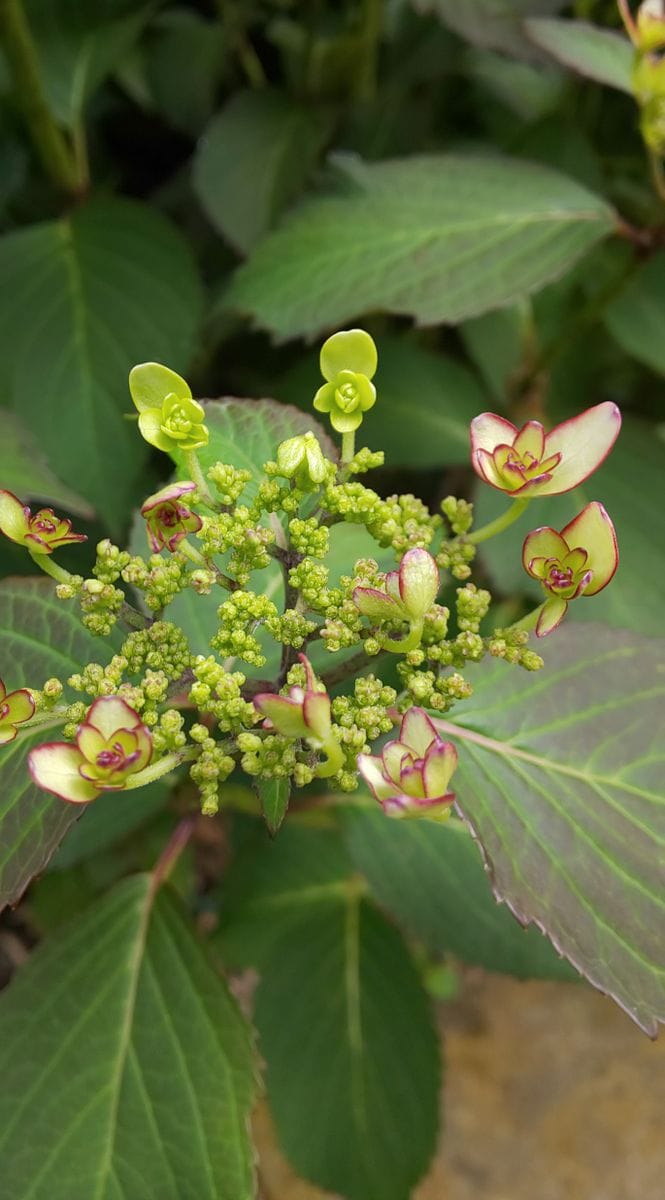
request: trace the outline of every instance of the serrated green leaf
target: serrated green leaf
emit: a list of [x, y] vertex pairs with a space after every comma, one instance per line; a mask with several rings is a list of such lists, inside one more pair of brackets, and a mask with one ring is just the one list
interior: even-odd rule
[[[92, 637], [80, 624], [75, 607], [54, 599], [52, 582], [25, 578], [0, 581], [0, 673], [9, 691], [27, 685], [39, 688], [50, 675], [65, 679], [85, 663], [111, 653], [108, 643]], [[28, 737], [20, 732], [15, 740], [0, 749], [0, 908], [17, 901], [32, 878], [43, 869], [71, 825], [81, 813], [78, 809], [36, 788], [28, 773], [26, 755], [32, 746], [58, 736], [58, 730]]]
[[441, 730], [456, 741], [461, 759], [455, 781], [458, 804], [482, 846], [496, 895], [506, 901], [521, 922], [534, 922], [593, 985], [613, 997], [646, 1032], [655, 1036], [659, 1022], [665, 1021], [665, 947], [663, 942], [665, 814], [663, 723], [665, 716], [665, 642], [598, 626], [565, 626], [538, 648], [546, 659], [543, 673], [525, 674], [503, 663], [481, 664], [474, 673], [474, 696], [454, 709], [454, 721], [437, 722]]
[[341, 810], [344, 834], [354, 863], [368, 880], [376, 900], [414, 935], [423, 941], [432, 953], [451, 952], [463, 961], [524, 978], [567, 979], [579, 978], [567, 962], [558, 956], [548, 941], [534, 927], [524, 931], [506, 907], [496, 904], [476, 845], [460, 821], [440, 825], [427, 821], [398, 821], [387, 819], [382, 812], [350, 807]]
[[604, 317], [605, 324], [623, 350], [661, 375], [665, 375], [665, 252], [660, 252], [648, 261], [630, 280], [619, 296], [606, 309]]
[[633, 94], [631, 78], [635, 53], [632, 44], [626, 35], [594, 26], [584, 21], [541, 18], [533, 18], [525, 20], [524, 27], [528, 38], [557, 61], [586, 77], [628, 93]]
[[170, 892], [156, 889], [154, 877], [143, 875], [126, 880], [72, 924], [41, 945], [1, 999], [3, 1039], [0, 1061], [4, 1086], [0, 1100], [0, 1172], [16, 1196], [41, 1200], [162, 1200], [250, 1200], [253, 1196], [253, 1158], [247, 1123], [255, 1089], [252, 1054], [247, 1028], [230, 994], [195, 939], [176, 899]]
[[536, 58], [538, 53], [525, 35], [522, 24], [525, 17], [558, 12], [563, 6], [564, 0], [466, 0], [462, 3], [457, 0], [413, 0], [414, 6], [419, 11], [431, 12], [462, 37], [475, 45], [523, 58]]
[[291, 788], [290, 779], [274, 778], [272, 779], [258, 779], [255, 784], [261, 806], [269, 831], [274, 834], [278, 831], [286, 815], [289, 802]]
[[229, 890], [237, 885], [240, 895], [228, 895], [223, 910], [225, 933], [245, 960], [260, 966], [261, 979], [255, 998], [255, 1017], [267, 1070], [268, 1097], [281, 1144], [299, 1173], [349, 1200], [407, 1200], [428, 1162], [436, 1143], [439, 1050], [427, 999], [399, 933], [361, 896], [359, 885], [352, 878], [336, 830], [304, 828], [289, 820], [275, 842], [237, 860]]
[[194, 183], [197, 194], [212, 223], [240, 253], [245, 254], [272, 225], [275, 219], [300, 192], [317, 159], [331, 127], [330, 114], [305, 107], [274, 91], [247, 91], [234, 94], [204, 133], [194, 163]]
[[127, 389], [128, 370], [137, 362], [154, 359], [184, 371], [191, 355], [202, 304], [201, 287], [189, 248], [179, 232], [155, 211], [126, 200], [99, 200], [77, 209], [70, 216], [6, 235], [0, 242], [0, 269], [4, 282], [0, 312], [0, 356], [12, 407], [20, 414], [59, 477], [75, 480], [77, 489], [94, 504], [104, 522], [118, 529], [148, 450], [133, 421], [124, 419], [132, 408]]
[[1, 438], [0, 443], [0, 483], [3, 489], [14, 492], [23, 502], [34, 499], [59, 506], [81, 516], [89, 517], [93, 515], [90, 505], [74, 491], [59, 480], [51, 470], [38, 444], [24, 427], [18, 416], [4, 410], [0, 415]]
[[85, 0], [27, 0], [26, 9], [31, 31], [36, 43], [40, 72], [48, 104], [58, 122], [71, 129], [75, 128], [94, 92], [127, 53], [138, 36], [154, 4], [149, 2], [136, 4], [129, 0], [99, 0], [92, 6]]
[[[598, 595], [577, 600], [571, 605], [571, 618], [576, 621], [598, 621], [656, 636], [662, 632], [662, 598], [665, 585], [665, 559], [653, 549], [662, 546], [665, 536], [665, 511], [653, 499], [660, 493], [665, 462], [665, 444], [655, 437], [647, 424], [634, 419], [625, 419], [617, 443], [606, 461], [583, 486], [561, 496], [535, 499], [514, 526], [482, 546], [482, 557], [503, 592], [520, 591], [532, 597], [535, 605], [543, 595], [541, 586], [528, 578], [521, 565], [521, 549], [526, 533], [545, 524], [560, 530], [592, 500], [600, 500], [608, 511], [616, 527], [620, 559], [618, 571], [610, 584]], [[509, 502], [504, 494], [479, 484], [476, 503], [476, 520], [478, 527], [505, 510]]]
[[[385, 450], [387, 467], [406, 466], [424, 469], [433, 466], [467, 463], [469, 455], [469, 423], [485, 406], [483, 393], [470, 371], [449, 356], [427, 350], [409, 340], [382, 336], [378, 341], [379, 367], [374, 382], [377, 389], [377, 403], [364, 416], [357, 438], [358, 444]], [[321, 383], [318, 355], [311, 354], [278, 382], [275, 388], [278, 397], [307, 407]]]
[[559, 277], [611, 229], [615, 217], [605, 202], [571, 179], [543, 166], [505, 158], [444, 155], [418, 156], [368, 165], [352, 158], [336, 160], [346, 180], [337, 193], [303, 202], [292, 216], [260, 243], [229, 287], [228, 305], [250, 313], [258, 324], [282, 338], [314, 334], [331, 327], [342, 326], [366, 312], [383, 311], [412, 316], [420, 324], [453, 323], [507, 304]]

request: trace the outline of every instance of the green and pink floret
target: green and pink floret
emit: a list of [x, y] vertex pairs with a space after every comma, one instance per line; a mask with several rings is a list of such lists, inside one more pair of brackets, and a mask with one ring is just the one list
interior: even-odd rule
[[31, 719], [35, 711], [35, 703], [31, 692], [26, 689], [21, 689], [8, 693], [2, 679], [0, 679], [0, 746], [13, 741], [18, 731], [17, 727]]
[[407, 622], [411, 628], [407, 639], [379, 638], [381, 648], [402, 653], [418, 646], [421, 639], [424, 619], [433, 606], [440, 587], [440, 574], [433, 556], [425, 549], [417, 547], [406, 552], [401, 559], [398, 570], [392, 571], [385, 576], [383, 588], [359, 586], [352, 591], [355, 607], [377, 627], [386, 622]]
[[387, 815], [396, 817], [435, 816], [440, 820], [448, 819], [456, 795], [449, 790], [449, 784], [458, 762], [457, 750], [454, 745], [441, 739], [426, 712], [422, 708], [412, 707], [403, 717], [398, 739], [386, 743], [380, 756], [361, 754], [357, 760], [358, 769], [375, 797]]
[[79, 804], [87, 803], [106, 791], [118, 791], [133, 785], [132, 779], [148, 765], [152, 756], [152, 736], [137, 712], [118, 696], [107, 696], [95, 700], [88, 711], [85, 721], [78, 727], [75, 742], [47, 743], [32, 750], [28, 757], [29, 770], [34, 781], [38, 786], [66, 801]]
[[303, 653], [298, 656], [305, 670], [305, 687], [292, 686], [286, 696], [272, 693], [259, 693], [254, 698], [254, 705], [264, 718], [264, 727], [275, 730], [283, 736], [304, 739], [312, 749], [323, 751], [327, 760], [319, 764], [315, 772], [318, 777], [327, 777], [337, 772], [343, 764], [343, 754], [339, 743], [333, 733], [331, 719], [331, 700], [323, 686], [318, 684], [310, 662]]
[[474, 470], [486, 483], [515, 497], [526, 498], [564, 493], [578, 486], [598, 468], [612, 449], [621, 427], [621, 415], [617, 405], [608, 401], [591, 408], [557, 426], [547, 434], [540, 422], [531, 419], [520, 430], [505, 418], [493, 413], [482, 413], [471, 422], [471, 459]]
[[536, 628], [537, 636], [542, 637], [553, 631], [561, 622], [567, 611], [569, 602], [582, 596], [593, 596], [607, 586], [617, 569], [619, 558], [616, 536], [613, 524], [603, 505], [595, 501], [590, 503], [567, 525], [559, 532], [549, 527], [542, 527], [530, 533], [524, 541], [522, 556], [524, 568], [530, 576], [540, 582], [547, 597], [540, 611]]
[[45, 508], [38, 511], [33, 515], [29, 507], [25, 506], [14, 494], [6, 490], [0, 490], [0, 531], [12, 541], [25, 546], [33, 554], [51, 554], [56, 549], [67, 544], [87, 541], [86, 535], [73, 533], [71, 520], [57, 517], [51, 508]]
[[141, 514], [145, 519], [149, 546], [153, 553], [158, 553], [164, 549], [174, 552], [182, 540], [189, 534], [201, 530], [203, 522], [200, 517], [182, 502], [182, 497], [196, 491], [196, 484], [191, 481], [173, 482], [147, 498], [141, 508]]

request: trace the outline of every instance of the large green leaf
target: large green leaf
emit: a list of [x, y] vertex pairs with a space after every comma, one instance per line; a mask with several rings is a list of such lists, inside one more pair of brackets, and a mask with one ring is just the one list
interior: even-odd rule
[[[85, 663], [109, 656], [109, 644], [94, 638], [80, 626], [75, 608], [54, 598], [52, 582], [46, 580], [11, 579], [0, 582], [0, 673], [9, 691], [27, 684], [39, 688], [50, 675], [65, 679]], [[70, 826], [81, 813], [77, 808], [37, 789], [31, 781], [26, 762], [28, 750], [34, 745], [54, 737], [51, 733], [27, 737], [20, 732], [15, 740], [0, 749], [0, 908], [16, 902], [32, 878], [43, 869]]]
[[506, 907], [496, 905], [477, 847], [461, 822], [453, 821], [444, 826], [427, 821], [398, 821], [387, 819], [382, 812], [350, 807], [342, 810], [343, 827], [354, 863], [367, 879], [377, 900], [435, 953], [450, 951], [463, 961], [526, 978], [570, 979], [579, 977], [535, 928], [523, 930]]
[[[662, 630], [662, 598], [665, 585], [665, 558], [653, 548], [662, 546], [665, 535], [665, 512], [656, 499], [660, 494], [665, 463], [665, 446], [642, 421], [625, 420], [617, 443], [603, 466], [581, 487], [569, 493], [551, 498], [536, 498], [512, 528], [482, 546], [482, 554], [502, 592], [522, 590], [536, 601], [544, 595], [540, 586], [526, 576], [521, 563], [521, 544], [530, 530], [547, 524], [559, 530], [591, 500], [600, 500], [607, 509], [616, 527], [620, 556], [619, 570], [607, 588], [596, 596], [576, 600], [570, 609], [575, 621], [598, 621], [658, 636]], [[477, 524], [481, 524], [505, 510], [509, 502], [503, 493], [480, 484], [477, 499]]]
[[204, 133], [194, 164], [194, 184], [201, 203], [214, 225], [240, 253], [247, 253], [283, 210], [299, 193], [314, 165], [331, 127], [330, 114], [298, 104], [277, 92], [244, 91], [234, 94]]
[[611, 229], [615, 217], [605, 202], [574, 181], [546, 167], [504, 158], [445, 155], [419, 156], [372, 164], [349, 158], [338, 160], [343, 182], [335, 193], [305, 201], [281, 227], [263, 240], [237, 274], [228, 294], [228, 304], [252, 314], [257, 323], [283, 338], [316, 333], [375, 310], [411, 315], [420, 325], [457, 321], [505, 305], [557, 278]]
[[[408, 1200], [412, 1188], [425, 1169], [436, 1142], [439, 1053], [427, 999], [400, 935], [362, 896], [357, 882], [344, 873], [344, 858], [334, 830], [299, 828], [289, 821], [274, 843], [259, 851], [254, 863], [239, 859], [235, 874], [248, 907], [236, 901], [227, 917], [229, 934], [244, 959], [260, 967], [261, 978], [255, 999], [255, 1017], [267, 1070], [268, 1096], [282, 1146], [299, 1173], [349, 1200]], [[257, 884], [250, 892], [245, 874]]]
[[413, 0], [414, 6], [420, 11], [431, 11], [459, 35], [475, 45], [499, 51], [505, 54], [529, 58], [536, 58], [536, 51], [524, 33], [522, 22], [526, 16], [550, 14], [559, 11], [563, 6], [563, 0], [463, 0], [463, 4], [457, 0]]
[[623, 350], [660, 374], [665, 376], [665, 252], [660, 252], [652, 258], [634, 275], [618, 297], [605, 311], [605, 323]]
[[599, 28], [583, 21], [564, 20], [543, 18], [531, 18], [524, 23], [528, 37], [539, 47], [559, 62], [584, 76], [631, 94], [633, 90], [631, 80], [634, 57], [634, 48], [627, 36], [608, 29]]
[[0, 483], [3, 489], [12, 491], [24, 501], [34, 499], [58, 505], [82, 516], [89, 517], [93, 514], [90, 505], [75, 492], [59, 480], [51, 470], [37, 442], [25, 428], [19, 417], [4, 410], [0, 417], [0, 425], [2, 433], [0, 444]]
[[75, 481], [76, 489], [94, 504], [105, 522], [118, 529], [148, 450], [134, 423], [123, 418], [132, 408], [127, 389], [127, 374], [133, 363], [153, 359], [164, 361], [178, 371], [187, 367], [201, 310], [201, 289], [189, 248], [179, 233], [159, 214], [131, 201], [100, 200], [75, 210], [70, 216], [6, 235], [0, 242], [0, 269], [4, 282], [0, 312], [0, 346], [2, 369], [13, 408], [21, 414], [59, 477]]
[[665, 716], [665, 642], [595, 626], [567, 626], [544, 645], [545, 669], [532, 676], [501, 663], [480, 666], [474, 676], [474, 697], [454, 710], [454, 720], [437, 724], [457, 741], [461, 759], [456, 781], [457, 802], [482, 847], [497, 898], [505, 900], [521, 922], [534, 922], [590, 982], [613, 997], [647, 1033], [656, 1034], [658, 1023], [665, 1021], [665, 808], [663, 723]]
[[248, 1118], [255, 1088], [249, 1033], [232, 997], [196, 941], [175, 897], [168, 891], [158, 890], [153, 876], [141, 875], [126, 880], [69, 926], [43, 944], [1, 998], [3, 1095], [0, 1101], [0, 1171], [14, 1196], [39, 1200], [211, 1200], [249, 1200], [253, 1195], [253, 1155], [248, 1132]]
[[85, 0], [27, 0], [26, 8], [31, 30], [36, 42], [41, 76], [50, 108], [59, 122], [70, 128], [76, 127], [92, 94], [127, 53], [138, 36], [154, 3], [135, 3], [131, 0], [99, 0], [92, 6]]
[[[382, 336], [378, 341], [379, 367], [375, 380], [378, 398], [376, 404], [364, 417], [362, 426], [357, 435], [357, 444], [385, 450], [387, 467], [406, 466], [420, 468], [467, 463], [469, 455], [469, 423], [486, 406], [482, 391], [470, 371], [447, 355], [432, 352], [407, 339]], [[311, 353], [274, 386], [277, 396], [307, 408], [322, 381], [317, 354]]]

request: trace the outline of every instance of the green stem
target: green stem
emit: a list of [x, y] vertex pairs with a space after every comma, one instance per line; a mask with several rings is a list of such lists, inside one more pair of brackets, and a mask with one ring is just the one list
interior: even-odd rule
[[30, 556], [38, 567], [57, 582], [63, 584], [70, 584], [73, 578], [70, 572], [60, 566], [45, 554], [34, 553], [29, 550]]
[[67, 194], [76, 195], [83, 190], [73, 153], [64, 135], [54, 120], [48, 105], [41, 77], [38, 55], [21, 0], [0, 0], [0, 35], [13, 80], [15, 90], [31, 139], [45, 169], [55, 185]]
[[355, 452], [355, 430], [343, 433], [342, 438], [341, 464], [348, 464], [353, 459]]
[[411, 623], [410, 630], [407, 636], [401, 640], [387, 639], [377, 639], [382, 649], [389, 652], [404, 654], [416, 649], [420, 646], [423, 630], [423, 621]]
[[365, 0], [362, 35], [363, 48], [362, 61], [356, 74], [355, 85], [355, 92], [358, 100], [368, 102], [372, 100], [376, 94], [377, 80], [377, 68], [378, 52], [382, 26], [382, 18], [383, 0]]
[[529, 499], [517, 498], [512, 501], [511, 506], [498, 518], [467, 535], [466, 540], [477, 545], [497, 535], [509, 527], [520, 517], [527, 507]]
[[528, 613], [523, 617], [508, 627], [505, 632], [524, 631], [530, 631], [535, 629], [540, 615], [545, 603], [544, 601], [535, 609]]
[[39, 713], [28, 722], [25, 723], [18, 732], [18, 737], [22, 734], [31, 735], [35, 732], [40, 732], [47, 729], [60, 727], [67, 722], [67, 717], [66, 712], [54, 710], [47, 711]]
[[343, 768], [344, 762], [344, 753], [341, 746], [337, 740], [331, 735], [328, 740], [323, 746], [322, 749], [326, 756], [326, 760], [318, 765], [315, 771], [316, 778], [328, 778], [336, 774]]
[[189, 476], [196, 485], [202, 502], [214, 512], [218, 512], [218, 506], [215, 501], [204, 475], [197, 455], [195, 450], [183, 451], [183, 456], [187, 472]]
[[160, 778], [185, 762], [193, 760], [199, 752], [197, 748], [191, 747], [184, 750], [173, 752], [164, 756], [133, 775], [129, 776], [124, 786], [124, 790], [139, 788]]

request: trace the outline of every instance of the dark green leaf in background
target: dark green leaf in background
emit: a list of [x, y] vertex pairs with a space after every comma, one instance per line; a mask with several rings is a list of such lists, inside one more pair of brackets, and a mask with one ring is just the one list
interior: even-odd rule
[[429, 821], [400, 821], [387, 819], [382, 812], [350, 807], [342, 810], [343, 828], [352, 858], [369, 883], [378, 902], [434, 953], [451, 952], [463, 961], [524, 978], [578, 979], [577, 973], [557, 955], [549, 942], [534, 927], [524, 931], [506, 907], [496, 903], [477, 847], [464, 826], [455, 820], [443, 826]]
[[539, 647], [547, 663], [542, 673], [524, 674], [501, 664], [481, 664], [474, 674], [474, 696], [455, 709], [453, 721], [438, 724], [457, 743], [461, 758], [456, 780], [458, 803], [483, 848], [496, 896], [506, 901], [521, 921], [537, 923], [557, 947], [596, 987], [612, 996], [645, 1031], [654, 1036], [665, 1017], [665, 749], [662, 734], [665, 718], [665, 642], [601, 627], [566, 625]]
[[370, 164], [348, 157], [336, 160], [344, 178], [336, 193], [303, 202], [295, 213], [257, 246], [247, 263], [239, 269], [228, 295], [228, 304], [251, 314], [258, 324], [281, 338], [315, 334], [374, 311], [411, 315], [419, 324], [454, 323], [509, 303], [557, 278], [611, 229], [614, 217], [606, 203], [572, 180], [545, 167], [507, 158], [433, 154]]
[[563, 7], [564, 0], [461, 0], [414, 0], [414, 7], [421, 12], [431, 12], [462, 37], [474, 44], [513, 56], [534, 59], [537, 55], [537, 51], [527, 37], [522, 27], [524, 17], [555, 13]]
[[127, 388], [127, 372], [136, 362], [155, 359], [183, 372], [188, 366], [201, 313], [202, 294], [192, 255], [180, 233], [158, 213], [128, 200], [95, 200], [62, 220], [40, 224], [6, 235], [0, 242], [0, 270], [4, 283], [0, 311], [1, 369], [12, 407], [21, 414], [57, 476], [75, 481], [77, 490], [93, 503], [103, 521], [116, 531], [123, 518], [148, 450], [134, 422], [123, 417], [133, 409]]
[[[665, 509], [653, 499], [661, 493], [665, 461], [665, 442], [655, 437], [646, 423], [627, 418], [623, 424], [619, 439], [605, 463], [583, 486], [561, 496], [535, 499], [512, 528], [482, 546], [482, 555], [498, 585], [507, 593], [515, 590], [527, 593], [536, 603], [544, 595], [540, 586], [528, 578], [521, 565], [521, 549], [524, 538], [530, 530], [547, 524], [561, 530], [590, 500], [601, 500], [616, 526], [620, 559], [617, 573], [609, 585], [597, 596], [577, 599], [570, 608], [574, 621], [598, 621], [648, 634], [659, 635], [663, 630], [662, 601], [665, 585], [665, 562], [659, 550], [665, 542]], [[508, 503], [506, 495], [480, 484], [477, 493], [476, 515], [478, 526], [505, 510]]]
[[93, 5], [87, 0], [27, 0], [26, 12], [37, 47], [41, 73], [48, 103], [58, 122], [73, 130], [81, 119], [90, 97], [132, 46], [154, 6], [154, 2], [135, 3], [131, 0], [97, 0]]
[[634, 49], [627, 35], [610, 30], [596, 27], [583, 21], [532, 18], [525, 22], [526, 33], [533, 43], [549, 54], [557, 61], [586, 77], [628, 93], [632, 94], [631, 78], [634, 58]]
[[255, 1091], [253, 1055], [247, 1027], [226, 987], [196, 941], [175, 897], [168, 891], [158, 890], [152, 875], [138, 875], [123, 882], [40, 948], [1, 998], [3, 1035], [0, 1064], [4, 1084], [0, 1101], [0, 1175], [7, 1200], [185, 1200], [253, 1200], [253, 1156], [247, 1123]]
[[605, 315], [606, 325], [623, 350], [661, 375], [665, 375], [665, 253], [660, 252], [644, 265], [607, 309]]
[[33, 435], [29, 433], [17, 415], [6, 411], [0, 411], [0, 488], [14, 492], [23, 502], [35, 499], [85, 517], [90, 517], [93, 513], [88, 503], [56, 477], [47, 464], [43, 451]]
[[361, 894], [362, 884], [351, 877], [342, 847], [333, 830], [302, 828], [290, 819], [275, 841], [236, 861], [230, 888], [237, 886], [241, 895], [229, 896], [224, 928], [227, 950], [260, 967], [261, 978], [254, 1002], [260, 1052], [266, 1060], [268, 1097], [282, 1147], [299, 1173], [349, 1200], [408, 1200], [415, 1183], [423, 1173], [436, 1144], [440, 1053], [428, 1001], [400, 935]]
[[200, 143], [194, 166], [194, 182], [198, 196], [213, 224], [240, 253], [246, 254], [298, 193], [312, 169], [331, 128], [329, 113], [300, 105], [273, 91], [246, 92], [235, 94], [206, 130]]
[[[54, 675], [64, 680], [84, 663], [111, 656], [109, 644], [92, 637], [80, 624], [73, 605], [54, 599], [52, 582], [39, 579], [9, 579], [0, 582], [0, 674], [9, 692], [27, 684], [39, 689], [47, 678]], [[28, 751], [33, 745], [49, 740], [59, 740], [60, 729], [52, 729], [29, 738], [20, 732], [14, 741], [0, 748], [0, 908], [17, 901], [32, 878], [42, 870], [58, 846], [70, 825], [80, 816], [80, 810], [36, 788], [29, 776], [26, 759]]]
[[196, 136], [214, 111], [219, 82], [228, 66], [230, 46], [221, 23], [206, 19], [195, 11], [181, 7], [166, 9], [151, 25], [149, 42], [145, 50], [145, 74], [150, 96], [157, 109], [175, 127]]

